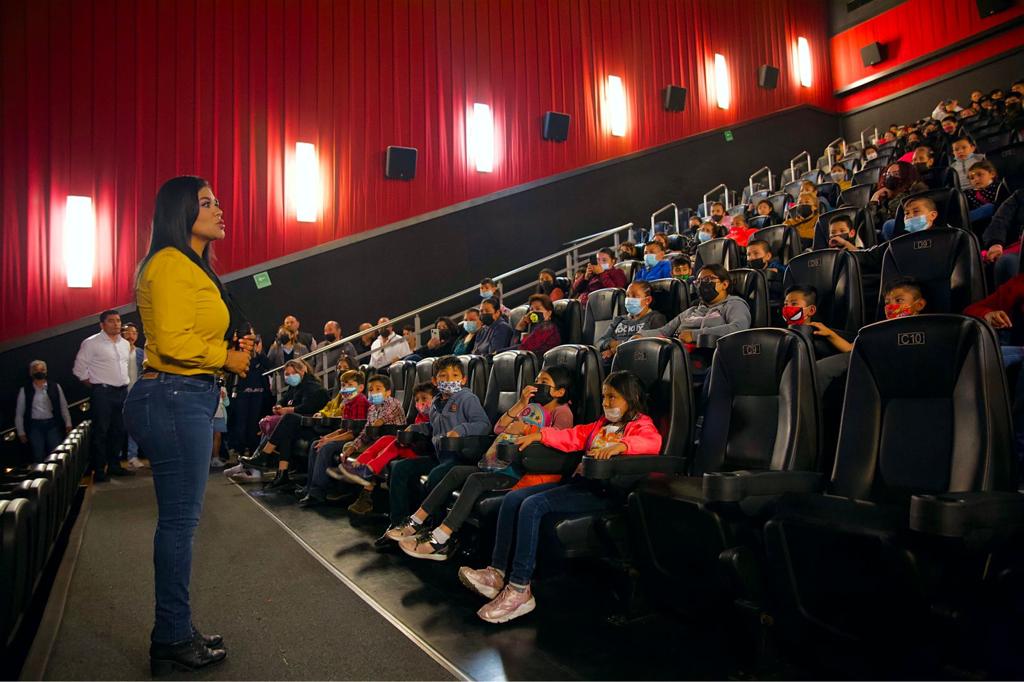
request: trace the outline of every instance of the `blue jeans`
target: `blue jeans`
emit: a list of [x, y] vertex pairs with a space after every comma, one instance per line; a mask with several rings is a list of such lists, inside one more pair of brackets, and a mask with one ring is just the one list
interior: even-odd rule
[[971, 223], [981, 220], [992, 217], [996, 208], [994, 204], [986, 204], [969, 211], [969, 219]]
[[513, 547], [518, 516], [522, 504], [529, 497], [557, 487], [559, 483], [548, 483], [535, 486], [511, 490], [504, 496], [500, 509], [497, 523], [494, 547], [492, 554], [491, 566], [507, 572], [509, 568], [510, 557]]
[[219, 399], [219, 386], [215, 381], [158, 372], [155, 377], [143, 376], [136, 382], [125, 403], [124, 414], [128, 430], [148, 455], [152, 470], [158, 510], [158, 517], [154, 543], [155, 596], [155, 624], [151, 636], [153, 642], [165, 644], [177, 643], [192, 638], [192, 623], [189, 599], [193, 536], [202, 511], [203, 497], [208, 477], [213, 435], [212, 421]]
[[[611, 504], [611, 500], [598, 496], [583, 486], [570, 483], [566, 485], [551, 484], [550, 488], [543, 486], [544, 490], [535, 494], [535, 489], [521, 489], [530, 493], [519, 504], [519, 511], [511, 570], [508, 575], [508, 581], [517, 585], [529, 585], [536, 563], [536, 555], [539, 543], [540, 526], [544, 516], [550, 513], [586, 513], [607, 510]], [[507, 494], [502, 506], [503, 513], [507, 504], [514, 504]], [[507, 563], [507, 549], [506, 560], [500, 563], [494, 563], [495, 568], [503, 568]], [[498, 552], [498, 545], [496, 540], [495, 554], [495, 558]], [[509, 495], [517, 495], [520, 491], [514, 491]]]
[[1001, 346], [1004, 367], [1008, 370], [1016, 366], [1021, 368], [1017, 378], [1016, 389], [1011, 395], [1011, 405], [1013, 421], [1015, 448], [1018, 459], [1022, 466], [1021, 471], [1024, 475], [1024, 346]]
[[1020, 257], [1019, 253], [1003, 254], [996, 260], [994, 268], [994, 275], [996, 288], [1010, 279], [1014, 277], [1019, 273]]
[[29, 420], [26, 432], [33, 455], [33, 462], [42, 463], [55, 449], [61, 443], [63, 428], [63, 421], [57, 418], [53, 418], [46, 420]]
[[316, 450], [311, 442], [308, 455], [308, 475], [305, 493], [313, 497], [323, 499], [325, 496], [332, 479], [326, 473], [329, 467], [334, 464], [336, 456], [340, 454], [346, 444], [337, 440], [324, 445]]

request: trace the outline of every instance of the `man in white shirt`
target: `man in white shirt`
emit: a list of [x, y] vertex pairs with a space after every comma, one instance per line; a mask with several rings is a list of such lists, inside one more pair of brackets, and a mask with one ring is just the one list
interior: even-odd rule
[[131, 356], [131, 344], [121, 336], [121, 320], [117, 311], [107, 310], [100, 314], [100, 332], [87, 338], [82, 342], [74, 364], [73, 373], [92, 391], [90, 417], [92, 421], [92, 465], [95, 483], [105, 481], [108, 475], [133, 475], [131, 471], [124, 469], [120, 466], [120, 454], [123, 448], [125, 434], [122, 411], [129, 381], [129, 360]]
[[30, 381], [21, 388], [17, 396], [15, 419], [16, 431], [21, 441], [31, 446], [34, 462], [42, 462], [59, 444], [64, 434], [71, 431], [72, 423], [67, 401], [60, 385], [47, 379], [47, 363], [41, 360], [33, 360], [29, 367]]
[[[404, 337], [395, 334], [393, 326], [389, 326], [381, 330], [371, 346], [370, 365], [375, 369], [386, 368], [395, 361], [413, 353]], [[384, 324], [390, 321], [388, 317], [383, 317], [378, 320], [378, 325]]]

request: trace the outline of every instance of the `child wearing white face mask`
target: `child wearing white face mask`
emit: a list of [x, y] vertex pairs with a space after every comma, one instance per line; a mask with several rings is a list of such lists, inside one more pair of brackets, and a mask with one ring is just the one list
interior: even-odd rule
[[604, 333], [598, 340], [596, 344], [607, 370], [610, 365], [618, 346], [644, 330], [662, 328], [667, 322], [664, 315], [650, 307], [653, 301], [651, 285], [644, 281], [636, 281], [631, 284], [626, 292], [625, 305], [626, 314], [614, 317]]
[[[555, 483], [512, 491], [504, 497], [499, 515], [494, 551], [490, 565], [483, 569], [460, 568], [459, 578], [469, 589], [492, 600], [478, 611], [478, 616], [487, 622], [502, 623], [529, 613], [537, 606], [530, 589], [530, 581], [535, 565], [540, 536], [539, 529], [544, 516], [550, 513], [584, 513], [604, 510], [614, 503], [609, 496], [597, 494], [579, 478], [580, 466], [567, 486]], [[562, 430], [543, 428], [540, 432], [520, 437], [519, 450], [538, 444], [563, 452], [584, 454], [599, 459], [623, 456], [659, 454], [662, 446], [662, 436], [650, 418], [644, 414], [645, 396], [641, 382], [634, 374], [620, 371], [609, 374], [602, 387], [604, 415], [596, 422]]]

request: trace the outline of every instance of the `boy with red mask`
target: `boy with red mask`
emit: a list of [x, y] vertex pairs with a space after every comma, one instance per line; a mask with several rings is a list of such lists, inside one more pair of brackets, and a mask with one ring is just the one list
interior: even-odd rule
[[884, 312], [886, 319], [893, 319], [921, 314], [926, 305], [926, 300], [923, 295], [921, 285], [913, 279], [907, 278], [894, 281], [883, 291], [884, 303]]
[[821, 359], [841, 353], [849, 353], [853, 347], [851, 341], [844, 333], [838, 332], [819, 322], [813, 321], [816, 311], [817, 289], [809, 285], [793, 285], [786, 290], [782, 310], [783, 320], [790, 329], [805, 326], [809, 328], [816, 359]]

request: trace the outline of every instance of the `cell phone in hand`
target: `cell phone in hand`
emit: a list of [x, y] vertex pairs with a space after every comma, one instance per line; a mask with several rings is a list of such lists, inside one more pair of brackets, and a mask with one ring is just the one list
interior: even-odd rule
[[432, 329], [431, 330], [431, 338], [435, 340], [439, 340], [440, 338], [440, 331], [436, 328]]

